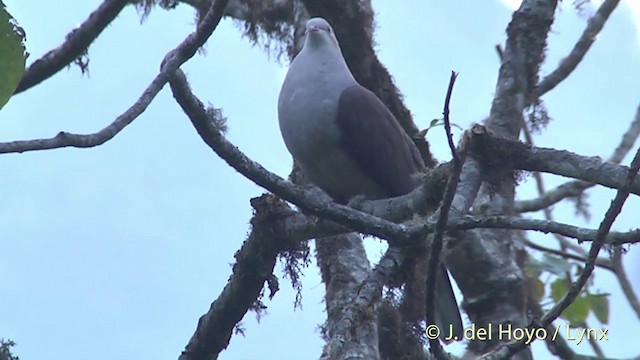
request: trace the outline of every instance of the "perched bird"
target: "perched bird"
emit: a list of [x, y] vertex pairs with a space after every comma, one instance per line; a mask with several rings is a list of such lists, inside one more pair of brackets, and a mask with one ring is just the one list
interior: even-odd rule
[[[378, 199], [398, 196], [408, 193], [417, 186], [415, 174], [423, 170], [425, 166], [415, 145], [392, 114], [375, 94], [358, 83], [348, 68], [331, 25], [323, 18], [314, 18], [307, 21], [305, 44], [291, 64], [279, 94], [278, 111], [280, 129], [286, 146], [308, 180], [323, 190], [337, 202], [344, 203], [357, 196], [363, 196], [367, 199]], [[445, 267], [439, 273], [436, 287], [438, 323], [447, 328], [441, 330], [447, 334], [451, 325], [455, 334], [462, 338], [462, 325], [456, 301]]]

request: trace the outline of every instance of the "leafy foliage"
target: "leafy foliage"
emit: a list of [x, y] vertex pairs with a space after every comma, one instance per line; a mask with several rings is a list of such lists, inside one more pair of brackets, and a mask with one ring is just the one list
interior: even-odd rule
[[[570, 326], [584, 326], [589, 314], [592, 312], [601, 323], [607, 324], [609, 315], [609, 303], [608, 294], [595, 294], [581, 293], [576, 299], [560, 316], [569, 322]], [[567, 280], [564, 278], [559, 278], [551, 284], [551, 298], [557, 303], [567, 293], [568, 289]]]
[[20, 27], [16, 21], [6, 10], [4, 4], [0, 1], [0, 109], [7, 103], [14, 92], [25, 70], [26, 54], [24, 42], [26, 38], [24, 30]]

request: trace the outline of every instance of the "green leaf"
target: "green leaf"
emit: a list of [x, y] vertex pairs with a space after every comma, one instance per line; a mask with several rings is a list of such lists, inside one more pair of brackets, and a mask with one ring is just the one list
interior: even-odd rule
[[585, 323], [588, 316], [590, 310], [589, 301], [583, 296], [578, 296], [575, 300], [561, 315], [561, 317], [569, 321], [570, 326], [574, 327], [583, 326]]
[[567, 288], [566, 279], [562, 278], [557, 278], [551, 285], [551, 293], [550, 295], [553, 300], [557, 303], [567, 292]]
[[24, 72], [26, 59], [26, 55], [24, 43], [25, 37], [24, 31], [10, 14], [6, 10], [4, 4], [0, 1], [0, 109], [7, 103], [14, 92]]
[[596, 317], [600, 322], [604, 324], [608, 324], [609, 312], [609, 301], [608, 294], [591, 294], [586, 296], [587, 301], [589, 302], [591, 309]]
[[433, 127], [438, 124], [438, 122], [442, 119], [433, 119], [432, 121], [431, 119], [430, 126], [428, 127]]

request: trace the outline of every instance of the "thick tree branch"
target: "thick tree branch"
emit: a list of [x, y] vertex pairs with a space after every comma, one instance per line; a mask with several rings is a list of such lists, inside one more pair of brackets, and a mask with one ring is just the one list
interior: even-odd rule
[[197, 328], [178, 360], [207, 360], [217, 358], [218, 354], [227, 347], [237, 324], [255, 304], [265, 284], [272, 275], [278, 254], [287, 247], [287, 240], [272, 235], [272, 225], [269, 218], [275, 213], [287, 213], [292, 211], [284, 202], [274, 199], [272, 195], [264, 195], [259, 198], [252, 199], [251, 203], [255, 210], [255, 215], [251, 222], [252, 226], [252, 231], [240, 249], [235, 255], [236, 261], [233, 267], [233, 273], [220, 295], [211, 305], [210, 310], [199, 319]]
[[204, 142], [219, 156], [240, 173], [258, 185], [299, 206], [313, 214], [341, 223], [361, 232], [396, 241], [402, 241], [409, 238], [406, 227], [386, 220], [357, 211], [347, 206], [337, 204], [301, 186], [296, 185], [266, 170], [259, 164], [250, 159], [225, 138], [211, 119], [199, 100], [191, 92], [182, 71], [176, 71], [175, 76], [171, 81], [171, 85], [174, 96], [181, 107], [189, 117]]
[[326, 337], [326, 344], [323, 349], [321, 359], [357, 359], [361, 358], [375, 360], [380, 358], [378, 346], [378, 330], [376, 313], [380, 292], [374, 293], [368, 306], [358, 313], [357, 323], [345, 322], [341, 319], [343, 313], [356, 309], [352, 304], [352, 299], [359, 297], [360, 285], [372, 271], [360, 235], [351, 231], [342, 235], [316, 239], [316, 249], [318, 261], [326, 291], [325, 297], [327, 313], [327, 320], [324, 328]]
[[[531, 147], [516, 140], [507, 139], [490, 134], [488, 130], [482, 126], [476, 124], [472, 130], [472, 144], [474, 151], [484, 159], [483, 163], [490, 164], [492, 159], [500, 158], [505, 162], [500, 165], [521, 170], [545, 172], [598, 184], [614, 189], [619, 189], [625, 184], [628, 167], [605, 162], [599, 157], [582, 156], [568, 151], [548, 148]], [[640, 180], [637, 179], [631, 186], [631, 193], [640, 195]]]
[[66, 132], [60, 132], [54, 138], [18, 141], [0, 143], [0, 153], [12, 153], [68, 147], [88, 148], [101, 145], [111, 139], [132, 122], [145, 110], [179, 66], [192, 57], [196, 52], [207, 40], [220, 22], [224, 8], [228, 0], [218, 0], [213, 2], [203, 20], [198, 24], [197, 29], [173, 50], [167, 54], [159, 72], [134, 104], [105, 128], [93, 134], [74, 134]]
[[26, 70], [15, 92], [17, 94], [26, 90], [36, 85], [50, 77], [81, 56], [85, 53], [90, 45], [113, 20], [118, 16], [121, 11], [129, 2], [128, 0], [105, 0], [80, 26], [74, 29], [67, 35], [64, 43], [57, 48], [50, 51], [30, 65]]
[[[472, 323], [482, 326], [491, 323], [509, 323], [517, 327], [527, 326], [528, 318], [525, 299], [526, 281], [520, 262], [526, 255], [523, 245], [517, 241], [513, 232], [501, 230], [479, 230], [465, 234], [464, 244], [452, 249], [449, 260], [451, 270], [465, 297], [465, 308]], [[490, 112], [486, 125], [489, 130], [504, 139], [517, 139], [523, 122], [523, 111], [533, 94], [533, 89], [538, 80], [539, 68], [543, 58], [548, 33], [553, 22], [557, 0], [525, 0], [513, 14], [512, 19], [507, 28], [507, 38]], [[512, 213], [515, 194], [515, 181], [508, 171], [501, 170], [502, 158], [486, 157], [480, 152], [469, 149], [469, 156], [481, 157], [480, 164], [496, 164], [496, 169], [484, 169], [483, 173], [491, 183], [484, 183], [474, 205], [475, 211], [495, 215]], [[498, 337], [492, 336], [493, 341], [471, 341], [467, 347], [472, 354], [483, 354], [494, 348], [501, 342]], [[514, 359], [531, 359], [531, 354], [527, 352], [516, 355]]]

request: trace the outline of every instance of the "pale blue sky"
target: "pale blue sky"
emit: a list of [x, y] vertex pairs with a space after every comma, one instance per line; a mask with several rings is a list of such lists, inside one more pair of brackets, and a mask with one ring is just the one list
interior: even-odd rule
[[[264, 192], [218, 159], [203, 143], [165, 87], [143, 115], [107, 144], [93, 149], [63, 149], [1, 156], [0, 173], [4, 174], [0, 210], [0, 281], [3, 285], [0, 301], [0, 336], [17, 341], [16, 353], [23, 359], [62, 359], [72, 360], [124, 358], [176, 359], [193, 332], [198, 319], [226, 284], [234, 254], [246, 236], [251, 212], [248, 199]], [[503, 41], [511, 10], [499, 1], [407, 1], [405, 7], [389, 1], [373, 1], [378, 28], [376, 33], [379, 55], [389, 69], [421, 128], [440, 115], [450, 70], [460, 71], [451, 106], [453, 121], [465, 128], [487, 115], [494, 90], [498, 66], [494, 45]], [[38, 86], [12, 99], [0, 112], [0, 141], [49, 137], [62, 130], [81, 133], [97, 131], [129, 107], [156, 74], [163, 56], [193, 30], [193, 11], [184, 5], [170, 13], [156, 8], [141, 26], [136, 10], [129, 6], [90, 48], [90, 76], [82, 76], [76, 66], [66, 69]], [[539, 146], [559, 147], [586, 155], [609, 156], [640, 103], [640, 43], [630, 8], [621, 4], [586, 58], [570, 79], [544, 98], [554, 122], [535, 140]], [[289, 173], [291, 160], [280, 137], [276, 117], [276, 98], [288, 64], [271, 61], [258, 47], [251, 47], [231, 21], [223, 21], [208, 43], [206, 56], [198, 55], [183, 66], [197, 96], [223, 109], [229, 120], [229, 139], [248, 155], [282, 177]], [[283, 278], [279, 294], [270, 302], [268, 313], [258, 324], [253, 313], [244, 318], [245, 337], [235, 336], [220, 359], [316, 359], [322, 346], [316, 326], [324, 320], [323, 289], [315, 264], [304, 272], [303, 310], [293, 310], [294, 295]], [[82, 21], [101, 1], [77, 1], [71, 6], [56, 2], [5, 0], [8, 9], [27, 32], [29, 63], [60, 43], [71, 28]], [[598, 270], [595, 287], [614, 294], [608, 342], [600, 344], [611, 357], [639, 355], [632, 345], [640, 326], [610, 275]], [[568, 52], [584, 27], [584, 21], [568, 8], [561, 11], [551, 35], [545, 74]], [[596, 228], [614, 192], [606, 190], [590, 191], [593, 219], [590, 224], [576, 218], [570, 203], [557, 205], [557, 220]], [[638, 197], [630, 200], [613, 228], [621, 230], [637, 227]], [[449, 154], [440, 129], [428, 135], [438, 159], [446, 161]], [[629, 275], [640, 292], [638, 251], [634, 248], [626, 259]], [[536, 196], [529, 181], [519, 188], [521, 198]], [[554, 245], [550, 237], [536, 236], [543, 244]], [[375, 255], [380, 251], [373, 241], [366, 240]], [[547, 177], [549, 188], [563, 179]], [[579, 346], [579, 351], [589, 353], [588, 346]]]

